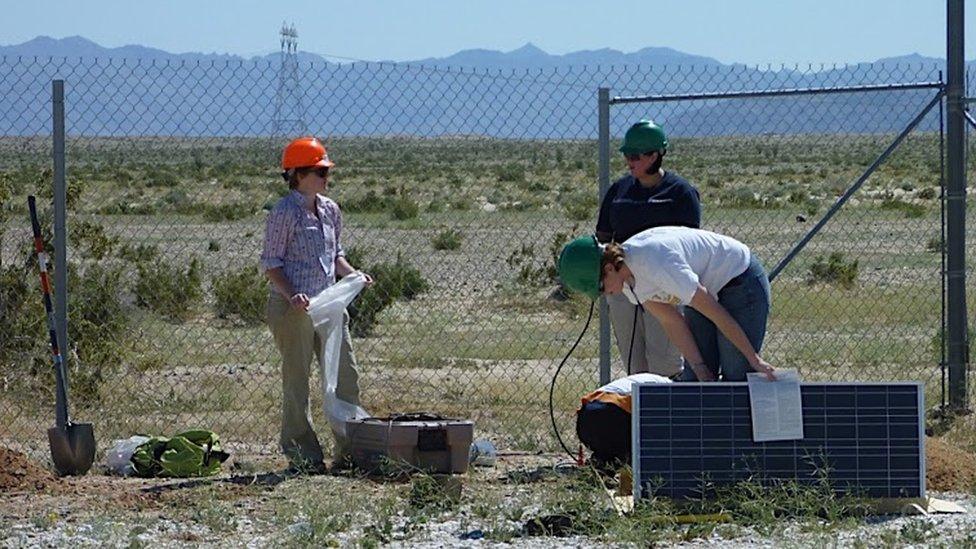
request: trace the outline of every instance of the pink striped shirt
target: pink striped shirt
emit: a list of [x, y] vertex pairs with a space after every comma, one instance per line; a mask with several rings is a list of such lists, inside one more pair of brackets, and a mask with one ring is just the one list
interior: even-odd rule
[[296, 293], [303, 293], [313, 296], [335, 283], [335, 260], [345, 255], [340, 243], [342, 216], [338, 204], [323, 195], [317, 195], [315, 214], [306, 208], [304, 195], [293, 189], [289, 194], [282, 198], [268, 214], [261, 265], [263, 271], [280, 267]]

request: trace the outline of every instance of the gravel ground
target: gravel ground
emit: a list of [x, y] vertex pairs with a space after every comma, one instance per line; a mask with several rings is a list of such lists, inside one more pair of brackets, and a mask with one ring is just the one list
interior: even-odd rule
[[[2, 526], [0, 543], [3, 547], [130, 546], [180, 547], [185, 545], [262, 547], [291, 544], [312, 528], [308, 522], [295, 522], [281, 531], [269, 531], [260, 523], [244, 518], [238, 519], [232, 532], [215, 532], [203, 525], [164, 517], [126, 521], [92, 517], [84, 520], [56, 520], [49, 524], [16, 521]], [[809, 525], [785, 523], [774, 534], [763, 534], [751, 529], [732, 526], [720, 526], [704, 537], [671, 545], [685, 547], [704, 547], [718, 545], [729, 548], [854, 546], [871, 547], [972, 547], [976, 542], [976, 515], [970, 514], [937, 514], [924, 517], [908, 516], [887, 516], [871, 517], [855, 528], [818, 531]], [[533, 537], [515, 538], [510, 543], [483, 539], [463, 540], [459, 535], [464, 533], [458, 520], [433, 521], [407, 540], [394, 540], [386, 544], [392, 547], [436, 548], [443, 547], [484, 547], [514, 545], [521, 547], [595, 547], [616, 545], [584, 537]], [[976, 509], [976, 500], [973, 496], [943, 493], [939, 497], [959, 503], [969, 509]], [[358, 544], [362, 531], [352, 530], [335, 538], [335, 544], [342, 546]]]
[[[639, 544], [624, 542], [630, 538], [611, 533], [600, 539], [583, 536], [519, 536], [520, 530], [530, 517], [551, 514], [568, 493], [563, 477], [554, 472], [555, 455], [502, 454], [494, 468], [473, 468], [464, 477], [464, 496], [452, 510], [417, 513], [409, 502], [412, 482], [382, 482], [349, 475], [288, 478], [262, 471], [279, 470], [278, 458], [258, 458], [253, 462], [241, 461], [216, 478], [200, 480], [114, 478], [97, 472], [75, 479], [57, 479], [37, 464], [8, 452], [5, 482], [0, 484], [0, 547], [127, 546], [181, 547], [185, 545], [219, 547], [322, 546], [464, 547], [516, 546], [521, 547], [599, 547], [636, 545], [751, 547], [911, 547], [976, 547], [976, 496], [961, 493], [930, 492], [931, 496], [957, 503], [970, 512], [964, 514], [900, 515], [872, 516], [832, 525], [785, 520], [763, 529], [731, 524], [696, 524], [655, 529]], [[514, 472], [543, 472], [529, 480], [507, 482]]]

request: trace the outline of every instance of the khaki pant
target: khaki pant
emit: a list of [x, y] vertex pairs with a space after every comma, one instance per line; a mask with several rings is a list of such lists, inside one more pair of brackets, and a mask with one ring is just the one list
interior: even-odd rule
[[[282, 450], [292, 463], [318, 463], [323, 461], [323, 453], [317, 437], [313, 429], [309, 398], [309, 384], [313, 354], [318, 362], [322, 343], [312, 324], [311, 319], [306, 312], [294, 309], [280, 294], [272, 294], [268, 301], [267, 318], [270, 329], [282, 358], [282, 417], [280, 443]], [[355, 358], [352, 352], [350, 333], [348, 327], [349, 316], [346, 312], [344, 319], [343, 334], [338, 369], [336, 397], [353, 404], [359, 404], [358, 376]], [[337, 456], [348, 451], [348, 444], [333, 433], [336, 440]]]
[[[612, 294], [606, 296], [612, 324], [616, 338], [621, 361], [630, 374], [648, 372], [670, 377], [680, 372], [682, 368], [682, 357], [679, 351], [670, 341], [660, 324], [654, 316], [633, 304], [622, 294]], [[637, 334], [631, 352], [631, 340], [633, 332]], [[637, 310], [636, 331], [634, 327], [635, 309]], [[631, 365], [628, 369], [628, 355], [631, 355]]]

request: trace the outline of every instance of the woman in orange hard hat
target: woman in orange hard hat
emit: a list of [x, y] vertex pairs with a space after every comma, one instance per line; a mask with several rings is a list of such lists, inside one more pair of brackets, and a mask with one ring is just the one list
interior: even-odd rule
[[[282, 174], [291, 191], [277, 203], [268, 215], [260, 265], [271, 283], [267, 314], [269, 326], [282, 359], [283, 396], [280, 444], [290, 463], [290, 469], [296, 472], [320, 472], [325, 469], [322, 450], [312, 426], [309, 399], [310, 366], [313, 356], [320, 348], [319, 339], [306, 310], [312, 297], [334, 284], [336, 280], [357, 270], [346, 260], [341, 243], [342, 215], [338, 204], [324, 195], [328, 187], [330, 170], [334, 165], [322, 143], [314, 137], [303, 137], [294, 140], [285, 147], [282, 157]], [[353, 404], [359, 404], [358, 376], [349, 333], [347, 315], [342, 340], [336, 393], [338, 398]], [[348, 445], [334, 432], [336, 439], [336, 460], [348, 459]], [[366, 274], [368, 286], [373, 280]]]

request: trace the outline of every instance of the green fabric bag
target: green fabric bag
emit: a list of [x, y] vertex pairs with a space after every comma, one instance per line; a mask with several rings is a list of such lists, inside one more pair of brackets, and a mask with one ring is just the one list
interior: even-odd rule
[[131, 458], [136, 475], [143, 477], [174, 477], [181, 478], [213, 475], [220, 471], [221, 463], [230, 456], [221, 450], [218, 436], [210, 430], [197, 429], [182, 432], [171, 437], [155, 436], [137, 447]]

